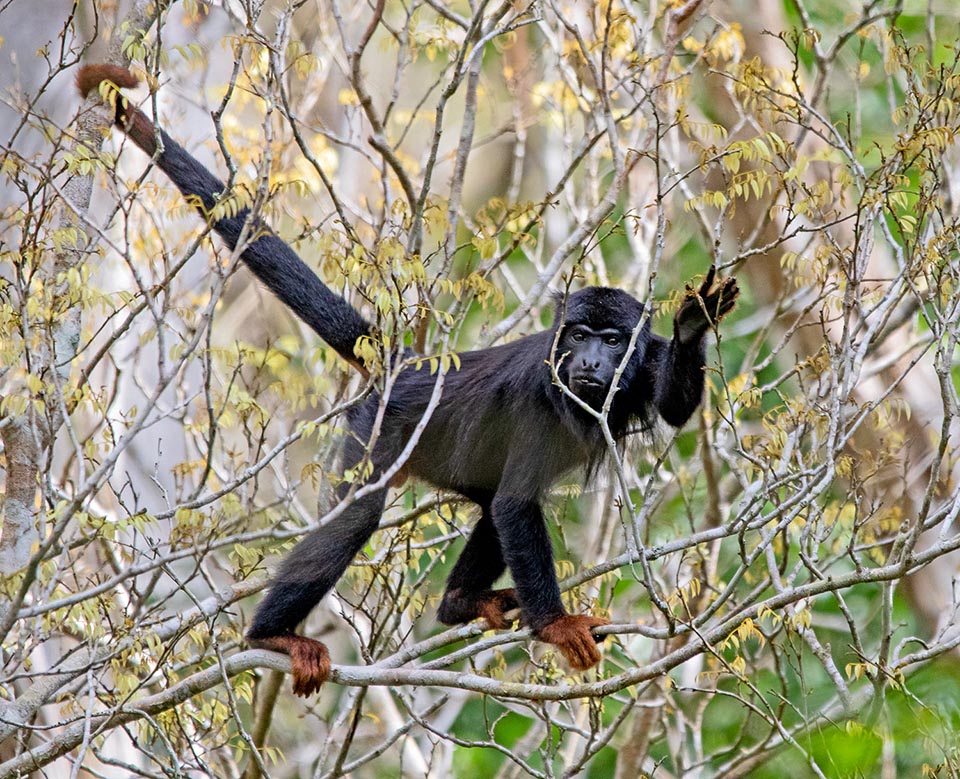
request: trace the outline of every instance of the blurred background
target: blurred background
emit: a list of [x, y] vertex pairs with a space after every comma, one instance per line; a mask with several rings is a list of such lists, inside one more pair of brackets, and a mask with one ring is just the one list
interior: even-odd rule
[[[0, 776], [431, 777], [946, 777], [960, 774], [957, 473], [960, 282], [957, 194], [960, 9], [945, 0], [719, 2], [387, 1], [141, 2], [6, 0], [0, 13]], [[511, 340], [551, 324], [554, 292], [594, 284], [617, 286], [652, 304], [654, 330], [667, 337], [686, 284], [696, 287], [711, 265], [738, 279], [742, 298], [708, 345], [708, 390], [701, 412], [682, 430], [638, 434], [590, 481], [571, 473], [546, 503], [568, 607], [612, 620], [601, 666], [581, 675], [526, 633], [440, 626], [434, 618], [446, 575], [478, 515], [474, 506], [418, 483], [393, 491], [381, 531], [306, 624], [346, 674], [306, 702], [261, 653], [246, 651], [241, 634], [276, 561], [332, 507], [344, 411], [366, 388], [353, 371], [250, 277], [150, 160], [110, 126], [111, 113], [75, 92], [77, 66], [101, 61], [130, 67], [143, 83], [128, 96], [227, 184], [223, 213], [246, 206], [263, 216], [318, 274], [380, 326], [371, 354], [402, 342], [436, 358], [422, 369], [455, 369], [451, 354]]]

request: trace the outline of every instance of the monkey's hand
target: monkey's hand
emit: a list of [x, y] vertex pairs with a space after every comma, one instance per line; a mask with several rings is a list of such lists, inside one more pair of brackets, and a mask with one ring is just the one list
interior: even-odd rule
[[466, 623], [478, 618], [486, 619], [492, 629], [504, 629], [510, 627], [513, 621], [506, 617], [506, 612], [520, 608], [514, 589], [488, 590], [475, 594], [464, 593], [461, 589], [456, 588], [446, 591], [438, 611], [438, 618], [441, 623], [449, 625]]
[[312, 639], [294, 634], [248, 640], [251, 646], [287, 654], [291, 661], [293, 681], [293, 691], [295, 695], [306, 697], [319, 691], [322, 685], [328, 678], [331, 664], [328, 650], [324, 644]]
[[735, 278], [718, 279], [715, 285], [716, 267], [712, 265], [699, 289], [695, 291], [688, 284], [686, 294], [675, 317], [675, 332], [680, 342], [684, 344], [694, 343], [703, 336], [708, 329], [718, 323], [734, 306], [740, 291]]
[[538, 639], [556, 646], [574, 669], [581, 671], [586, 670], [600, 662], [601, 656], [597, 644], [603, 638], [595, 638], [591, 632], [591, 628], [609, 624], [609, 620], [585, 615], [563, 615], [535, 632]]

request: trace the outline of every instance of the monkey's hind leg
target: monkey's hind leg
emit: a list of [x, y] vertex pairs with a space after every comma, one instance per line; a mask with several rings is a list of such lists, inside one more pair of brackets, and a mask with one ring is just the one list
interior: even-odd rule
[[376, 491], [357, 500], [332, 521], [309, 534], [295, 547], [283, 562], [266, 596], [259, 606], [246, 636], [251, 646], [287, 653], [291, 660], [294, 694], [307, 696], [318, 691], [330, 673], [330, 658], [326, 646], [321, 642], [296, 634], [295, 628], [333, 587], [376, 528], [385, 503], [386, 489]]
[[499, 540], [487, 506], [482, 506], [481, 517], [469, 538], [448, 579], [445, 592], [438, 611], [438, 621], [448, 625], [462, 624], [480, 618], [486, 619], [491, 628], [506, 629], [512, 622], [506, 618], [506, 612], [520, 608], [514, 589], [491, 590], [491, 586], [506, 568]]

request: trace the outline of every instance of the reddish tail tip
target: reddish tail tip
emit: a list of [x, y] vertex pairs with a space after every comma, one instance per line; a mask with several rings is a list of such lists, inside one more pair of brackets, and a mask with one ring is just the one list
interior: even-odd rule
[[76, 79], [77, 86], [82, 96], [86, 96], [92, 91], [98, 88], [102, 81], [108, 80], [122, 88], [129, 88], [134, 87], [140, 82], [130, 71], [120, 66], [108, 64], [83, 65], [79, 70]]

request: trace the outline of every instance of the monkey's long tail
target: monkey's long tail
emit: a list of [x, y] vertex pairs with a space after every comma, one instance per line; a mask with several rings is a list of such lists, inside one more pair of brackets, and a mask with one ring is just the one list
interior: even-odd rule
[[[255, 275], [281, 300], [343, 357], [357, 368], [364, 370], [353, 351], [358, 338], [370, 333], [370, 325], [354, 307], [324, 284], [290, 247], [264, 225], [255, 222], [251, 236], [259, 236], [243, 248], [241, 258]], [[226, 190], [225, 185], [163, 130], [158, 133], [163, 148], [158, 154], [158, 141], [153, 122], [142, 112], [119, 95], [116, 101], [115, 124], [141, 149], [156, 160], [157, 164], [187, 198], [196, 197], [200, 202], [198, 209], [203, 217], [208, 217], [216, 202], [215, 197]], [[83, 97], [98, 88], [101, 82], [107, 80], [119, 87], [134, 87], [139, 79], [122, 67], [104, 64], [81, 66], [77, 78], [77, 85]], [[219, 219], [211, 225], [233, 251], [236, 247], [250, 212], [245, 209], [232, 216]]]

